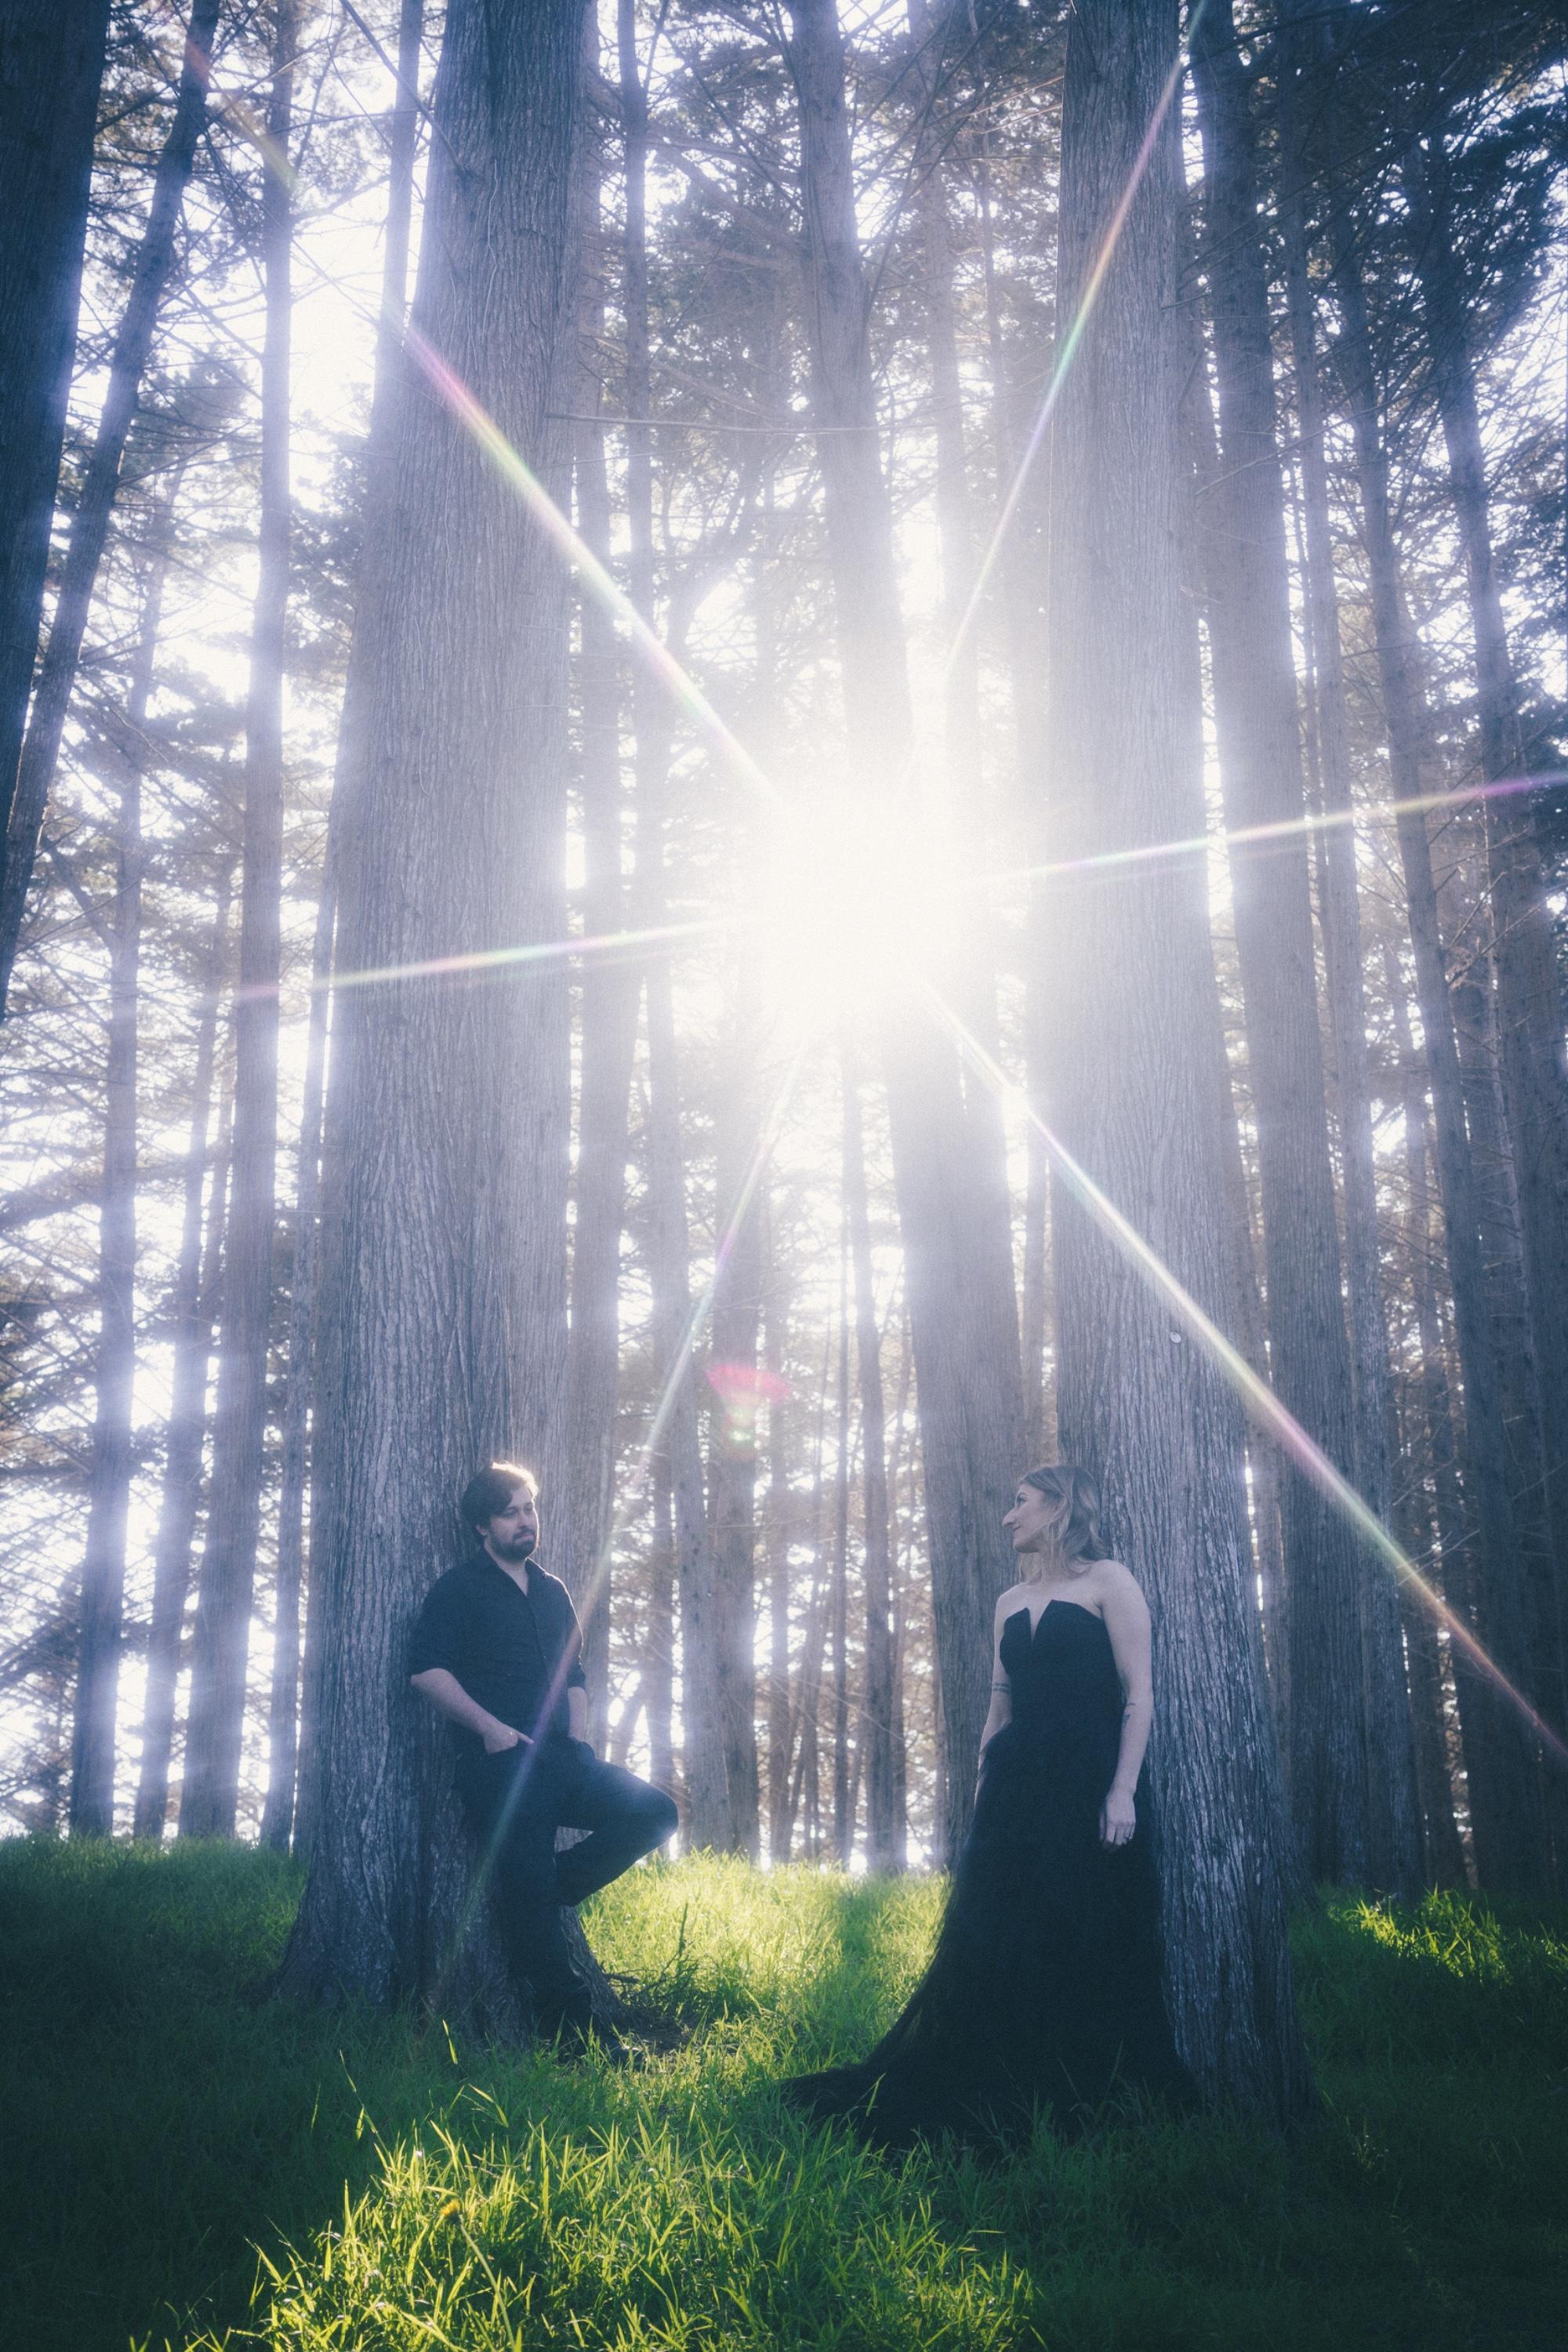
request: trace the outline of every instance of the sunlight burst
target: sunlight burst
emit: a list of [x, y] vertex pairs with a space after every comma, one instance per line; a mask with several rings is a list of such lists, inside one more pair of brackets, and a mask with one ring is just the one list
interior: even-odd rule
[[910, 799], [875, 798], [824, 789], [773, 813], [742, 919], [753, 923], [764, 998], [787, 1027], [810, 1033], [864, 1011], [883, 1013], [901, 1000], [910, 1000], [947, 952], [952, 935], [952, 859], [942, 830]]

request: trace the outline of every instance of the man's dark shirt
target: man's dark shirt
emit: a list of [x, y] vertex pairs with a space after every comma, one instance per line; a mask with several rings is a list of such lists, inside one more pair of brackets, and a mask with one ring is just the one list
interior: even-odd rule
[[[441, 1577], [426, 1597], [413, 1631], [407, 1661], [410, 1675], [445, 1667], [469, 1696], [497, 1718], [531, 1737], [568, 1735], [567, 1689], [586, 1686], [580, 1661], [580, 1630], [567, 1589], [535, 1560], [528, 1562], [528, 1593], [482, 1549]], [[453, 1724], [459, 1752], [483, 1753], [482, 1738]], [[553, 1683], [556, 1696], [546, 1722], [541, 1722]]]

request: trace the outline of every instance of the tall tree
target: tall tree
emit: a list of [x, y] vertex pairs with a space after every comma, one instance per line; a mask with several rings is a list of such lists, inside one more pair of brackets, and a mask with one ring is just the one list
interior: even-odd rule
[[727, 1814], [725, 1849], [758, 1858], [759, 1814], [755, 1652], [756, 1443], [763, 1269], [763, 1204], [751, 1173], [763, 1109], [757, 1084], [760, 1038], [747, 945], [738, 941], [724, 1055], [730, 1074], [721, 1084], [716, 1177], [722, 1261], [719, 1266], [711, 1318], [711, 1377], [721, 1410], [714, 1416], [709, 1470], [710, 1516], [715, 1613], [714, 1643]]
[[[1155, 1620], [1155, 1767], [1169, 1990], [1178, 2044], [1207, 2093], [1278, 2119], [1302, 2113], [1311, 2091], [1293, 2006], [1285, 1929], [1289, 1842], [1271, 1723], [1257, 1657], [1241, 1475], [1241, 1412], [1222, 1374], [1068, 1181], [1058, 1180], [1055, 1200], [1063, 1450], [1102, 1477], [1117, 1540], [1149, 1594]], [[1078, 318], [1118, 208], [1133, 191], [1056, 409], [1050, 599], [1054, 747], [1061, 777], [1095, 780], [1057, 811], [1065, 858], [1193, 835], [1204, 824], [1178, 557], [1177, 412], [1181, 356], [1174, 297], [1182, 194], [1174, 113], [1142, 151], [1173, 85], [1177, 23], [1173, 0], [1080, 0], [1069, 29], [1062, 131], [1059, 294], [1063, 316]], [[1216, 1087], [1218, 1015], [1202, 867], [1156, 862], [1103, 891], [1059, 890], [1052, 910], [1079, 950], [1060, 960], [1054, 1061], [1060, 1135], [1089, 1177], [1210, 1317], [1223, 1317], [1230, 1282]]]
[[[388, 142], [387, 205], [384, 234], [382, 294], [369, 440], [377, 445], [385, 435], [399, 384], [421, 108], [420, 79], [423, 53], [424, 0], [400, 0], [395, 94]], [[293, 1811], [295, 1851], [308, 1851], [317, 1791], [315, 1768], [321, 1749], [310, 1728], [317, 1712], [321, 1601], [318, 1581], [312, 1574], [308, 1586], [300, 1671], [300, 1729]], [[352, 671], [340, 717], [333, 790], [330, 803], [322, 880], [335, 943], [337, 845], [348, 824], [348, 806], [353, 781], [363, 771]], [[332, 1428], [320, 1414], [314, 1390], [321, 1365], [312, 1328], [310, 1354], [291, 1360], [290, 1377], [303, 1381], [312, 1392], [295, 1401], [310, 1423], [308, 1473], [313, 1497], [324, 1485]], [[312, 999], [309, 1051], [325, 1074], [331, 996], [319, 991]], [[319, 1217], [324, 1098], [314, 1143]], [[308, 1120], [302, 1124], [301, 1153], [310, 1153]], [[312, 1506], [312, 1531], [319, 1516]]]
[[[580, 1067], [569, 1366], [571, 1526], [588, 1686], [591, 1736], [602, 1737], [609, 1695], [611, 1589], [609, 1580], [620, 1317], [620, 1252], [625, 1203], [629, 1097], [639, 997], [637, 966], [602, 950], [586, 958], [580, 982]], [[612, 940], [625, 929], [619, 660], [615, 623], [601, 599], [585, 593], [579, 604], [580, 793], [584, 849], [584, 932], [594, 941]], [[605, 332], [602, 274], [584, 270], [584, 310], [574, 478], [578, 530], [602, 562], [610, 561], [611, 514], [597, 346]], [[602, 158], [585, 141], [591, 170], [584, 221], [596, 215]], [[592, 19], [588, 34], [593, 63], [599, 48]]]
[[[1473, 1503], [1475, 1564], [1463, 1592], [1448, 1592], [1507, 1675], [1521, 1673], [1524, 1622], [1521, 1563], [1509, 1477], [1507, 1440], [1448, 984], [1426, 816], [1411, 803], [1423, 793], [1426, 730], [1418, 649], [1405, 604], [1372, 337], [1354, 220], [1341, 189], [1329, 195], [1331, 257], [1342, 328], [1335, 352], [1350, 412], [1367, 559], [1373, 635], [1394, 799], [1402, 809], [1396, 822], [1433, 1115], [1434, 1146], [1464, 1383], [1467, 1472]], [[1479, 1868], [1485, 1885], [1526, 1891], [1542, 1886], [1544, 1859], [1539, 1785], [1532, 1740], [1513, 1706], [1458, 1649], [1455, 1665], [1464, 1712], [1467, 1773]]]
[[[944, 1794], [949, 1840], [957, 1841], [967, 1821], [986, 1696], [982, 1661], [990, 1643], [994, 1601], [1012, 1570], [999, 1523], [1023, 1458], [1024, 1412], [1012, 1263], [990, 1218], [977, 1214], [957, 1053], [919, 1004], [905, 1003], [886, 1024], [885, 1059], [918, 1387], [939, 1663], [949, 1743]], [[894, 822], [913, 734], [907, 658], [893, 556], [892, 514], [879, 454], [868, 289], [859, 246], [843, 44], [836, 0], [790, 0], [787, 59], [797, 96], [806, 243], [806, 317], [837, 638], [851, 762], [871, 803]]]
[[406, 363], [369, 456], [368, 524], [352, 656], [362, 717], [346, 803], [324, 1207], [321, 1411], [339, 1424], [327, 1459], [316, 1555], [322, 1592], [318, 1737], [323, 1748], [306, 1893], [281, 1976], [286, 1988], [324, 1998], [351, 1991], [381, 2001], [442, 1990], [455, 2008], [492, 1979], [461, 1974], [468, 1864], [432, 1723], [408, 1688], [403, 1646], [417, 1600], [454, 1551], [456, 1496], [477, 1462], [515, 1453], [539, 1460], [564, 1380], [568, 996], [557, 965], [524, 966], [522, 981], [471, 984], [417, 968], [562, 937], [568, 586], [545, 531], [491, 456], [500, 436], [559, 502], [566, 491], [563, 427], [576, 367], [579, 309], [574, 222], [585, 0], [556, 0], [499, 14], [480, 0], [452, 0], [434, 89], [429, 175]]
[[140, 629], [126, 699], [127, 740], [120, 753], [119, 808], [114, 838], [115, 899], [109, 927], [110, 996], [105, 1079], [104, 1180], [100, 1215], [100, 1276], [101, 1297], [95, 1415], [75, 1701], [69, 1822], [73, 1832], [108, 1836], [113, 1828], [116, 1714], [134, 1437], [132, 1413], [136, 1360], [138, 1050], [142, 907], [142, 754], [172, 536], [172, 495], [156, 503]]
[[262, 362], [258, 563], [247, 701], [236, 1044], [233, 1180], [226, 1235], [210, 1510], [193, 1649], [192, 1690], [180, 1821], [181, 1835], [233, 1835], [237, 1819], [252, 1601], [261, 1523], [269, 1342], [273, 1307], [283, 821], [283, 705], [290, 540], [290, 373], [293, 178], [289, 152], [301, 0], [273, 0], [270, 70], [261, 191], [261, 258], [266, 306]]
[[[729, 1841], [730, 1817], [721, 1711], [720, 1633], [703, 1478], [694, 1367], [689, 1348], [690, 1271], [680, 1104], [681, 1064], [668, 957], [655, 955], [645, 975], [648, 1101], [647, 1133], [648, 1243], [656, 1359], [669, 1396], [665, 1444], [670, 1481], [675, 1576], [680, 1611], [681, 1689], [689, 1840], [695, 1846], [722, 1849]], [[656, 620], [647, 190], [648, 140], [647, 86], [637, 53], [633, 0], [619, 0], [617, 28], [626, 185], [622, 295], [626, 333], [626, 490], [631, 600], [651, 627]], [[667, 804], [673, 719], [664, 689], [639, 663], [633, 684], [637, 833], [637, 892], [642, 923], [655, 929], [667, 920], [665, 874], [669, 821]], [[672, 613], [668, 633], [678, 647], [682, 625]]]
[[36, 655], [75, 344], [99, 92], [105, 56], [110, 0], [86, 0], [67, 8], [55, 0], [11, 0], [0, 18], [0, 839], [8, 824]]
[[110, 359], [106, 395], [75, 508], [60, 588], [9, 803], [0, 889], [0, 1015], [4, 1012], [39, 837], [130, 433], [166, 285], [174, 263], [178, 223], [205, 108], [219, 0], [193, 0], [173, 115], [155, 173], [146, 223], [138, 247], [126, 302]]
[[225, 1217], [227, 1160], [226, 1105], [212, 1161], [212, 1193], [205, 1250], [202, 1200], [207, 1171], [220, 1001], [226, 951], [231, 877], [224, 867], [205, 963], [203, 999], [195, 1042], [191, 1117], [184, 1183], [181, 1239], [169, 1313], [174, 1351], [160, 1512], [153, 1550], [153, 1583], [146, 1655], [146, 1682], [133, 1833], [139, 1837], [162, 1838], [167, 1817], [180, 1654], [201, 1488], [207, 1420], [206, 1407], [220, 1238]]
[[861, 1445], [865, 1627], [862, 1700], [858, 1748], [865, 1769], [867, 1862], [873, 1871], [894, 1868], [896, 1844], [893, 1730], [895, 1671], [885, 1411], [868, 1194], [861, 1082], [856, 1059], [847, 1051], [844, 1060], [844, 1181], [854, 1288], [855, 1350], [858, 1382]]
[[[1193, 13], [1191, 40], [1204, 148], [1208, 279], [1219, 414], [1219, 469], [1198, 509], [1215, 547], [1206, 572], [1215, 724], [1227, 823], [1235, 832], [1300, 820], [1305, 809], [1267, 269], [1260, 233], [1257, 135], [1229, 0], [1208, 0]], [[1341, 1259], [1328, 1131], [1306, 837], [1229, 847], [1236, 932], [1245, 1002], [1248, 1074], [1257, 1111], [1271, 1372], [1279, 1399], [1342, 1472], [1352, 1475], [1351, 1368], [1341, 1296]], [[1358, 1884], [1368, 1861], [1368, 1801], [1359, 1580], [1367, 1571], [1350, 1525], [1317, 1486], [1287, 1462], [1280, 1481], [1290, 1679], [1290, 1798], [1309, 1870], [1315, 1877]]]
[[[1328, 823], [1320, 837], [1320, 911], [1338, 1113], [1352, 1385], [1353, 1470], [1357, 1490], [1382, 1524], [1393, 1523], [1392, 1386], [1379, 1259], [1378, 1209], [1355, 835], [1352, 828], [1350, 721], [1332, 539], [1323, 394], [1306, 212], [1311, 129], [1299, 115], [1304, 84], [1288, 20], [1279, 45], [1278, 92], [1283, 152], [1279, 214], [1300, 440], [1307, 632], [1318, 787]], [[1368, 1861], [1374, 1883], [1409, 1892], [1420, 1862], [1414, 1755], [1411, 1746], [1398, 1594], [1381, 1561], [1363, 1559], [1360, 1587], [1368, 1799]]]
[[[1555, 1559], [1554, 1620], [1568, 1591], [1568, 1061], [1565, 1057], [1563, 983], [1531, 795], [1518, 788], [1487, 799], [1483, 818], [1497, 978], [1500, 1078], [1511, 1139], [1530, 1319], [1542, 1416], [1545, 1517]], [[1422, 295], [1429, 357], [1463, 552], [1474, 651], [1482, 771], [1489, 783], [1520, 782], [1531, 767], [1489, 519], [1487, 461], [1462, 268], [1452, 227], [1451, 160], [1441, 123], [1406, 151], [1405, 176], [1411, 246]], [[1534, 1684], [1561, 1723], [1568, 1722], [1568, 1660], [1558, 1634], [1536, 1663]]]

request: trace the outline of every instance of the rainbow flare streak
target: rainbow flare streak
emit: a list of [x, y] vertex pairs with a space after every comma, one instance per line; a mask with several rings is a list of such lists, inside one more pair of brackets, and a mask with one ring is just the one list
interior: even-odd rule
[[1016, 1101], [1056, 1168], [1091, 1217], [1225, 1374], [1254, 1421], [1349, 1520], [1365, 1543], [1442, 1622], [1451, 1640], [1517, 1708], [1551, 1755], [1568, 1765], [1568, 1746], [1509, 1679], [1465, 1623], [1426, 1580], [1363, 1499], [1094, 1181], [936, 991], [928, 987], [927, 999], [977, 1075], [997, 1093]]

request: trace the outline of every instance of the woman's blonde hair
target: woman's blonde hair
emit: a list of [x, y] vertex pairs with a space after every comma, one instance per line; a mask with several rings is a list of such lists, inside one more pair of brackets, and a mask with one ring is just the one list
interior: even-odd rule
[[1030, 1469], [1021, 1482], [1037, 1489], [1055, 1508], [1048, 1527], [1052, 1541], [1066, 1560], [1087, 1564], [1106, 1557], [1100, 1525], [1100, 1501], [1097, 1484], [1086, 1470], [1069, 1465], [1048, 1465]]

